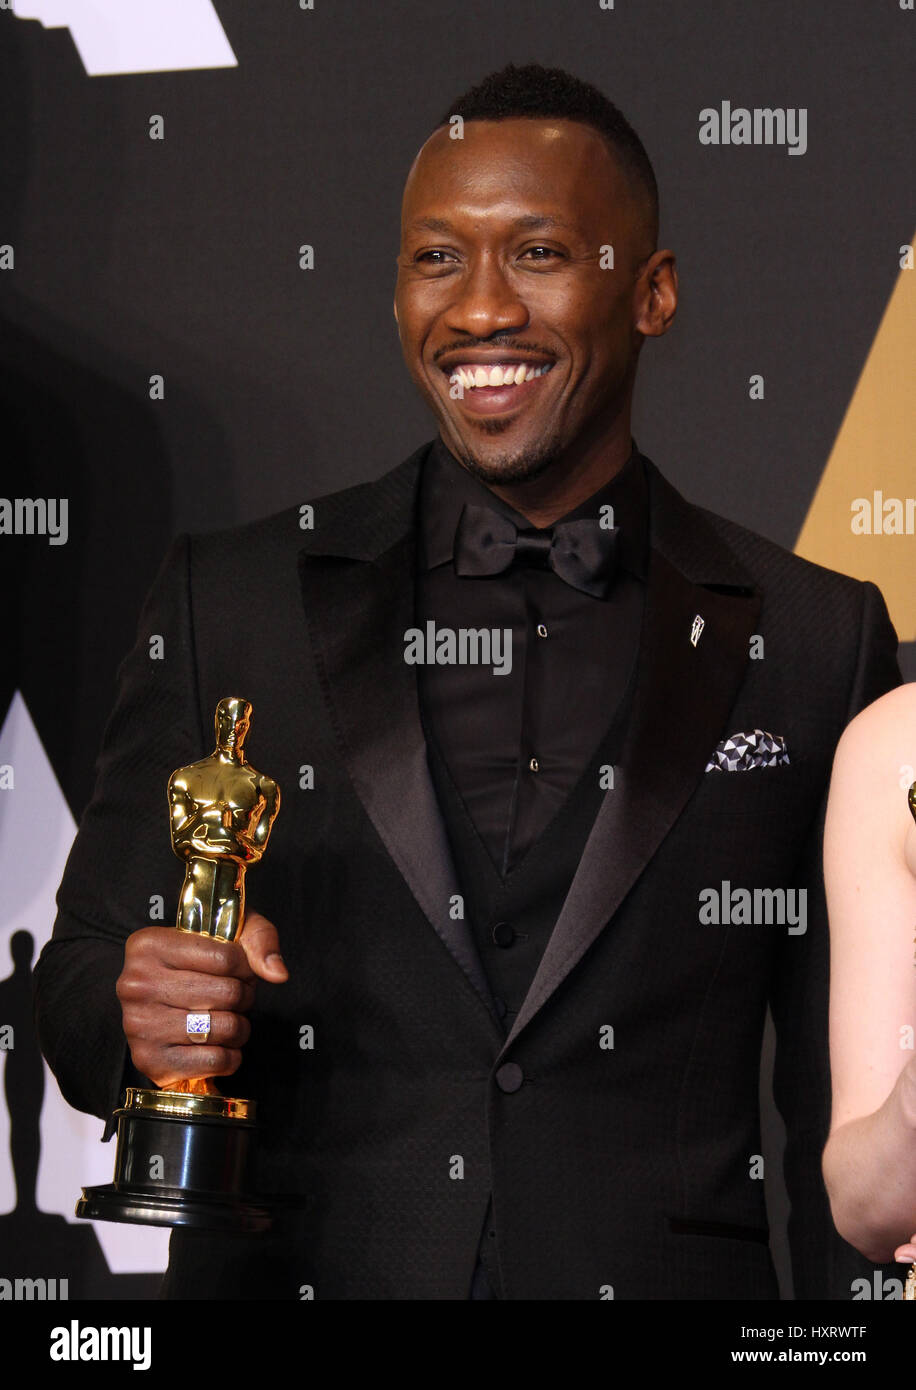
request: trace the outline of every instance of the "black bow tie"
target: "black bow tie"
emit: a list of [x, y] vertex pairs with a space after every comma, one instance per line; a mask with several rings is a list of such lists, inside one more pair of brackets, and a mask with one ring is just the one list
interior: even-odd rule
[[597, 519], [588, 518], [558, 523], [548, 529], [518, 528], [511, 519], [491, 508], [467, 504], [463, 507], [456, 532], [453, 554], [456, 574], [463, 577], [487, 577], [504, 572], [515, 563], [551, 570], [571, 587], [599, 598], [607, 597], [617, 572], [619, 528], [603, 528]]

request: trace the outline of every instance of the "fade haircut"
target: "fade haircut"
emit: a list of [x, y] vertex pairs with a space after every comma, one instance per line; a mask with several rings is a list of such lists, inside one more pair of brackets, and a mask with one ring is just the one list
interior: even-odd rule
[[496, 121], [515, 118], [548, 119], [566, 119], [588, 125], [603, 137], [613, 157], [622, 170], [643, 218], [645, 230], [651, 241], [650, 253], [657, 248], [659, 212], [658, 188], [652, 164], [640, 138], [621, 112], [599, 89], [561, 69], [532, 64], [517, 66], [511, 64], [490, 74], [452, 103], [437, 125], [448, 125], [454, 115], [466, 120]]

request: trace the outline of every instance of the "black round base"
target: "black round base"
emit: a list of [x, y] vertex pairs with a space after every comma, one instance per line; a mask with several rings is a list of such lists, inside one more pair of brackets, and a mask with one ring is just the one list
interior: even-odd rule
[[241, 1232], [261, 1232], [271, 1226], [271, 1214], [267, 1208], [252, 1202], [216, 1198], [210, 1202], [199, 1194], [184, 1195], [126, 1190], [113, 1184], [84, 1188], [75, 1213], [79, 1218], [131, 1223], [186, 1227]]
[[118, 1125], [114, 1183], [85, 1189], [75, 1211], [78, 1218], [242, 1232], [259, 1232], [272, 1225], [271, 1211], [250, 1194], [248, 1171], [254, 1124], [250, 1119], [219, 1115], [174, 1113], [184, 1100], [162, 1091], [129, 1091], [127, 1103], [116, 1112]]

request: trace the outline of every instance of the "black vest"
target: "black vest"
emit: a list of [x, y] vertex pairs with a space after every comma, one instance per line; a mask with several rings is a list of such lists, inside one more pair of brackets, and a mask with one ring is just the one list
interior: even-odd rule
[[[637, 661], [635, 655], [624, 694], [610, 724], [569, 798], [525, 856], [502, 878], [477, 831], [429, 728], [425, 727], [430, 770], [451, 847], [458, 882], [462, 891], [465, 920], [469, 921], [504, 1030], [508, 1033], [529, 989], [572, 882], [603, 798], [612, 794], [612, 770], [620, 758], [634, 688]], [[491, 1203], [481, 1239], [480, 1259], [496, 1298], [500, 1296], [500, 1280], [488, 1233], [495, 1228]]]

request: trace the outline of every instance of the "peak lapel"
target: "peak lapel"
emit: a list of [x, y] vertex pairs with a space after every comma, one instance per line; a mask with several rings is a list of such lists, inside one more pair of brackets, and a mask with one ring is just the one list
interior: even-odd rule
[[[762, 598], [699, 511], [686, 503], [649, 463], [652, 540], [646, 604], [629, 725], [612, 790], [607, 791], [568, 894], [528, 994], [505, 1044], [506, 1049], [568, 975], [609, 921], [648, 864], [694, 790], [720, 737], [743, 676]], [[687, 576], [665, 552], [708, 577], [705, 584]], [[696, 646], [690, 640], [696, 615], [705, 621]]]
[[426, 746], [420, 719], [415, 668], [404, 663], [404, 632], [414, 624], [415, 498], [424, 448], [382, 479], [317, 502], [315, 527], [299, 555], [299, 575], [306, 618], [330, 720], [353, 785], [382, 841], [425, 915], [495, 1019], [491, 995], [468, 923], [450, 916], [451, 900], [460, 893], [446, 833], [427, 764]]

